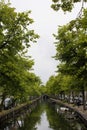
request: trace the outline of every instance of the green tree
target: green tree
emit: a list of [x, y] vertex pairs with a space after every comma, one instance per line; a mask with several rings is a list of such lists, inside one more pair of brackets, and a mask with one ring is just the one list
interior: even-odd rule
[[54, 92], [55, 87], [54, 86], [55, 76], [51, 76], [47, 82], [46, 85], [46, 91], [48, 95], [55, 95], [55, 90]]
[[[70, 75], [75, 77], [76, 81], [80, 81], [78, 82], [82, 84], [82, 87], [80, 86], [82, 90], [83, 94], [83, 98], [84, 96], [84, 91], [87, 84], [86, 80], [87, 76], [87, 71], [86, 73], [87, 69], [86, 70], [87, 66], [87, 26], [86, 22], [87, 18], [87, 9], [85, 9], [83, 14], [81, 18], [77, 18], [77, 19], [72, 21], [68, 24], [59, 28], [58, 30], [59, 30], [57, 35], [54, 35], [56, 40], [57, 40], [55, 44], [56, 44], [56, 49], [57, 53], [56, 54], [55, 59], [60, 60], [61, 64], [58, 67], [59, 71], [62, 73]], [[83, 100], [85, 101], [84, 98]]]
[[56, 76], [51, 76], [48, 81], [46, 85], [47, 90], [48, 94], [58, 96], [60, 95], [61, 99], [63, 95], [64, 98], [66, 93], [67, 94], [69, 95], [71, 91], [75, 91], [74, 90], [73, 78], [71, 76], [62, 74], [63, 73], [58, 73], [58, 75]]
[[[2, 93], [3, 97], [3, 101], [7, 95], [11, 95], [15, 97], [21, 97], [27, 95], [28, 95], [29, 90], [29, 84], [32, 84], [31, 87], [33, 85], [32, 74], [31, 71], [32, 67], [34, 64], [33, 60], [29, 57], [26, 57], [27, 50], [30, 46], [32, 41], [33, 44], [39, 38], [39, 34], [35, 34], [34, 30], [32, 30], [30, 29], [30, 25], [34, 22], [33, 19], [30, 18], [30, 15], [31, 11], [24, 12], [20, 13], [21, 12], [16, 12], [14, 8], [10, 7], [10, 4], [5, 4], [5, 2], [3, 1], [1, 2], [0, 3], [0, 89]], [[35, 80], [37, 76], [34, 76], [34, 78]], [[33, 75], [35, 75], [34, 73]]]

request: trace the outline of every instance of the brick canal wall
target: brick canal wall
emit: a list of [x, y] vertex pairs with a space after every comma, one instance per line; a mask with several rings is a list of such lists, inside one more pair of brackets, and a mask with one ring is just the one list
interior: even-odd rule
[[13, 120], [21, 115], [21, 114], [29, 112], [27, 113], [31, 113], [33, 109], [37, 106], [38, 103], [41, 99], [41, 97], [40, 97], [36, 99], [31, 101], [31, 102], [23, 104], [21, 104], [21, 105], [11, 109], [2, 111], [1, 113], [0, 111], [0, 126], [4, 125], [7, 121], [12, 120]]
[[50, 98], [50, 99], [52, 103], [56, 103], [68, 108], [76, 113], [76, 115], [80, 118], [78, 119], [82, 119], [81, 120], [84, 124], [87, 128], [87, 114], [86, 114], [84, 110], [84, 112], [80, 111], [79, 110], [79, 109], [72, 106], [70, 104], [64, 103], [61, 101], [56, 99]]

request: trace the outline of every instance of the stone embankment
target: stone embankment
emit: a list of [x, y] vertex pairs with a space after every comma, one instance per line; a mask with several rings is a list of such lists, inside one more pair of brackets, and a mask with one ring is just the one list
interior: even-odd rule
[[32, 100], [32, 101], [28, 103], [22, 104], [19, 106], [12, 108], [8, 110], [4, 110], [1, 112], [0, 113], [0, 125], [1, 123], [0, 127], [6, 123], [7, 121], [12, 120], [16, 118], [22, 114], [25, 113], [29, 112], [27, 113], [31, 113], [31, 112], [37, 105], [41, 98], [36, 98], [38, 99]]
[[50, 98], [50, 99], [53, 103], [57, 103], [61, 105], [70, 109], [76, 113], [77, 115], [82, 121], [87, 128], [87, 110], [83, 110], [83, 106], [82, 105], [80, 106], [79, 107], [72, 104], [65, 103], [61, 101], [56, 99]]

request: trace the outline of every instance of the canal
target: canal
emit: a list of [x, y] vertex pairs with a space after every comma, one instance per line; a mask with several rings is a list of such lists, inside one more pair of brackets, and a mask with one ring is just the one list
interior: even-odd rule
[[[63, 111], [63, 109], [64, 108], [56, 104], [54, 104], [43, 102], [44, 103], [40, 103], [30, 114], [28, 112], [23, 114], [19, 117], [13, 121], [11, 121], [5, 124], [5, 126], [1, 129], [0, 130], [87, 130], [83, 124], [79, 119], [75, 118], [69, 117], [71, 115], [71, 111]], [[61, 107], [62, 109], [60, 109]]]

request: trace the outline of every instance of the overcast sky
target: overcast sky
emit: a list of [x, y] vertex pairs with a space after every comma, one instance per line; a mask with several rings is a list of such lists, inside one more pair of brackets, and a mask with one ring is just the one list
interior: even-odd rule
[[57, 12], [53, 11], [50, 6], [52, 2], [50, 1], [52, 0], [10, 0], [12, 7], [15, 7], [18, 12], [23, 11], [31, 10], [32, 11], [30, 16], [34, 19], [35, 22], [34, 23], [32, 27], [35, 31], [37, 33], [40, 35], [40, 38], [36, 44], [32, 45], [30, 49], [28, 54], [31, 55], [35, 62], [34, 69], [35, 74], [40, 77], [43, 83], [46, 83], [50, 76], [55, 74], [57, 63], [58, 65], [58, 61], [56, 61], [51, 57], [55, 55], [55, 53], [56, 53], [54, 44], [53, 44], [55, 40], [54, 39], [52, 35], [52, 34], [57, 32], [58, 25], [63, 25], [67, 23], [73, 19], [75, 19], [80, 9], [80, 7], [78, 4], [76, 7], [72, 12], [73, 13], [69, 13], [65, 14], [61, 11]]

